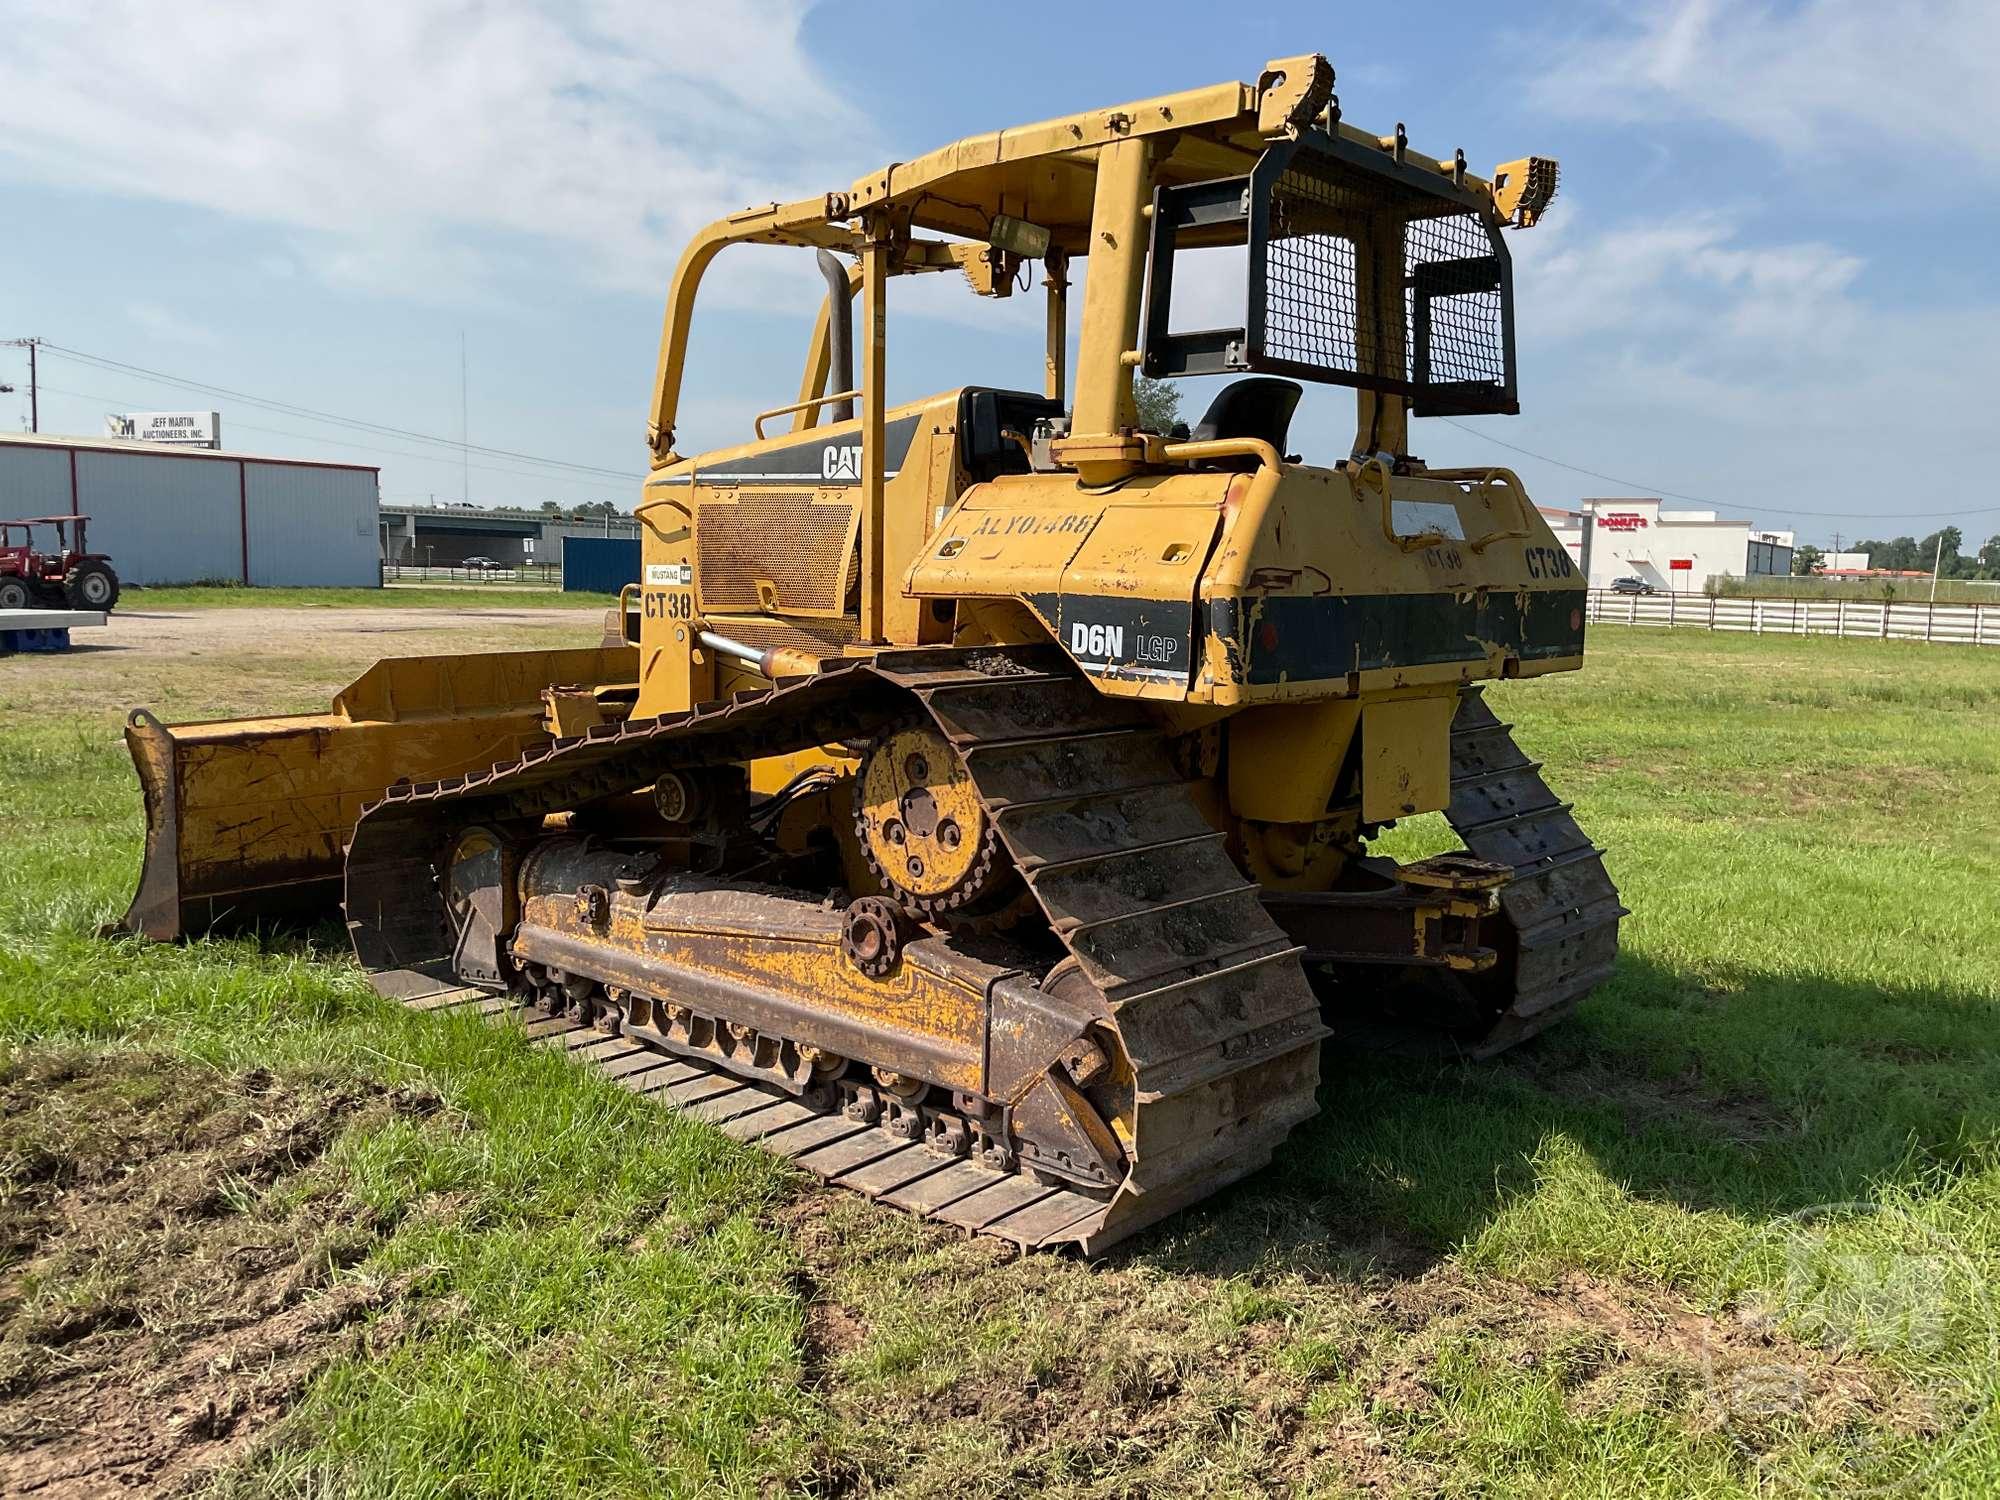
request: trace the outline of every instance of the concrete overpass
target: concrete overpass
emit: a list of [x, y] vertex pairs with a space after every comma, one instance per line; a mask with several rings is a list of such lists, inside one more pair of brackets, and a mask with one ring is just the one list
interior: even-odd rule
[[563, 539], [569, 536], [637, 538], [641, 527], [631, 516], [570, 520], [536, 512], [506, 511], [459, 505], [414, 506], [382, 504], [379, 509], [378, 538], [384, 563], [446, 567], [473, 556], [488, 556], [506, 566], [561, 566]]

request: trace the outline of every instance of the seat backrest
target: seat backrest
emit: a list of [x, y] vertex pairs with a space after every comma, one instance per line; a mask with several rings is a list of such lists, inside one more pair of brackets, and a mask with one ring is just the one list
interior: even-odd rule
[[1254, 376], [1234, 381], [1218, 393], [1190, 435], [1194, 441], [1240, 438], [1268, 440], [1283, 456], [1291, 420], [1304, 388], [1297, 382], [1272, 376]]

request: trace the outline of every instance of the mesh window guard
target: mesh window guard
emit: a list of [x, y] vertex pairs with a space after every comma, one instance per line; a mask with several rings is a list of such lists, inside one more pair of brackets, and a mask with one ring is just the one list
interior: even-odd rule
[[[1489, 205], [1437, 174], [1405, 165], [1372, 148], [1315, 134], [1270, 148], [1249, 177], [1160, 190], [1156, 193], [1144, 369], [1155, 375], [1264, 371], [1407, 396], [1417, 414], [1516, 411], [1510, 261]], [[1250, 247], [1242, 327], [1175, 334], [1170, 327], [1173, 253], [1182, 233], [1212, 245], [1234, 229]]]

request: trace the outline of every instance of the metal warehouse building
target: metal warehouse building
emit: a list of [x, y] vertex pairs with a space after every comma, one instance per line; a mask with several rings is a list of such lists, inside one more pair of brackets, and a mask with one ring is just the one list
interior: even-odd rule
[[90, 550], [107, 553], [123, 582], [141, 585], [223, 580], [266, 586], [376, 586], [380, 581], [377, 523], [380, 472], [374, 467], [272, 458], [117, 439], [0, 434], [0, 518], [68, 514], [88, 515]]

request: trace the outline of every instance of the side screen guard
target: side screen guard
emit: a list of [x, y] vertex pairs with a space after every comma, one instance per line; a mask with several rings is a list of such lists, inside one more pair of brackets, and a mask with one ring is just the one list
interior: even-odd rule
[[[1378, 149], [1313, 130], [1267, 149], [1249, 175], [1155, 190], [1142, 369], [1152, 377], [1264, 372], [1406, 397], [1415, 415], [1517, 413], [1511, 260], [1490, 203], [1438, 173], [1409, 165]], [[1248, 245], [1243, 322], [1237, 327], [1173, 332], [1171, 318], [1176, 249]]]

